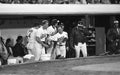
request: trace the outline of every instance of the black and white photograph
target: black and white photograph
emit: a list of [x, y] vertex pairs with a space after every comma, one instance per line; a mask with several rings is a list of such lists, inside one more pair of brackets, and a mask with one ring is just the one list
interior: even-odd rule
[[120, 0], [0, 0], [0, 75], [120, 75]]

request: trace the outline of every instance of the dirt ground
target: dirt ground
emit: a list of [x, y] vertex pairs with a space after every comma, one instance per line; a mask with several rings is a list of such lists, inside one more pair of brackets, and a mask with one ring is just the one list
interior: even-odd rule
[[112, 56], [95, 56], [83, 58], [76, 59], [74, 58], [69, 59], [65, 59], [50, 61], [46, 61], [34, 62], [22, 64], [16, 65], [1, 66], [0, 69], [0, 75], [12, 75], [14, 74], [19, 75], [23, 74], [22, 75], [30, 74], [28, 75], [120, 75], [120, 55], [116, 55]]

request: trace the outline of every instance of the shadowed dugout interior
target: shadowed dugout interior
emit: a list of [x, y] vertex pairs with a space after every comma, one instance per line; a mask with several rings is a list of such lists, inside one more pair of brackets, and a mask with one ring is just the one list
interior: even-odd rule
[[[90, 36], [88, 36], [87, 49], [88, 47], [88, 56], [99, 55], [103, 53], [107, 50], [106, 47], [107, 47], [106, 36], [107, 31], [111, 26], [113, 24], [113, 20], [118, 19], [116, 20], [120, 21], [120, 15], [71, 15], [73, 16], [69, 15], [46, 15], [48, 16], [42, 15], [44, 16], [40, 15], [1, 15], [0, 18], [0, 27], [3, 37], [5, 37], [5, 39], [9, 37], [13, 37], [15, 40], [18, 35], [22, 35], [25, 36], [28, 28], [33, 27], [36, 22], [40, 24], [41, 24], [41, 21], [45, 19], [49, 20], [50, 23], [52, 21], [50, 20], [57, 18], [55, 19], [59, 19], [62, 23], [63, 22], [65, 26], [64, 30], [68, 32], [68, 35], [70, 35], [72, 28], [76, 26], [77, 25], [77, 21], [81, 20], [85, 23], [84, 24], [89, 28], [87, 29], [95, 33], [95, 36], [94, 37]], [[75, 51], [70, 48], [68, 52], [67, 51], [67, 56], [68, 58], [75, 57]], [[69, 39], [68, 41], [68, 46], [69, 44]], [[95, 41], [91, 41], [91, 39], [93, 40]], [[90, 27], [91, 25], [91, 29]]]

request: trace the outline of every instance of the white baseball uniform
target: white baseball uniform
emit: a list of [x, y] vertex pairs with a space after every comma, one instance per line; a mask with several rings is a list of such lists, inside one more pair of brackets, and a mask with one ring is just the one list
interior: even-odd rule
[[[35, 59], [36, 61], [40, 60], [42, 54], [45, 54], [45, 47], [43, 47], [40, 43], [36, 42], [35, 47], [36, 45], [35, 49], [36, 47], [36, 54], [37, 52]], [[41, 41], [45, 41], [45, 40], [47, 36], [47, 30], [45, 28], [44, 30], [42, 26], [37, 30], [36, 35], [37, 38], [38, 36]]]
[[58, 39], [63, 38], [67, 38], [68, 40], [68, 36], [67, 32], [63, 31], [63, 33], [62, 34], [58, 33], [54, 36], [54, 40], [57, 41], [56, 50], [57, 55], [60, 55], [64, 57], [65, 59], [66, 55], [66, 48], [65, 44], [66, 46], [66, 41], [61, 43], [58, 42]]
[[28, 49], [30, 54], [36, 55], [35, 48], [36, 50], [35, 46], [36, 40], [36, 35], [37, 29], [36, 28], [32, 28], [30, 29], [29, 29], [27, 33], [28, 39], [27, 49]]
[[79, 41], [78, 45], [75, 45], [76, 55], [76, 56], [78, 59], [80, 55], [80, 51], [82, 51], [83, 55], [83, 57], [87, 57], [87, 48], [86, 43], [80, 43]]
[[[48, 39], [52, 37], [56, 32], [57, 29], [55, 28], [52, 27], [54, 26], [50, 26], [47, 28], [47, 32], [49, 36]], [[54, 42], [52, 42], [52, 40], [49, 41], [51, 45], [47, 50], [47, 53], [50, 54], [52, 55], [50, 56], [52, 56], [54, 52], [53, 53]]]

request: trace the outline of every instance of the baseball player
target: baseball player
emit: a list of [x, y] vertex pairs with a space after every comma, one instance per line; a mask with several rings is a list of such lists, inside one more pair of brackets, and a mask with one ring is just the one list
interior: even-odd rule
[[41, 57], [42, 54], [45, 54], [45, 48], [46, 48], [50, 47], [45, 43], [47, 36], [47, 30], [49, 22], [47, 20], [43, 20], [42, 22], [42, 26], [37, 30], [36, 35], [36, 41], [37, 41], [35, 45], [36, 51], [37, 55], [36, 53], [35, 60], [38, 61], [39, 61]]
[[89, 33], [86, 27], [84, 26], [83, 21], [78, 21], [78, 22], [77, 26], [72, 29], [72, 32], [70, 38], [70, 43], [72, 48], [75, 49], [76, 53], [76, 58], [79, 58], [80, 54], [80, 51], [82, 51], [84, 57], [87, 57], [87, 45], [86, 47], [87, 38], [86, 38], [88, 34], [89, 36]]
[[[48, 40], [49, 40], [48, 42], [50, 44], [50, 47], [47, 49], [47, 53], [50, 54], [52, 56], [54, 52], [54, 41], [52, 39], [50, 40], [51, 37], [54, 36], [57, 33], [57, 26], [58, 26], [59, 20], [55, 19], [52, 20], [52, 22], [51, 22], [51, 26], [50, 26], [47, 28], [47, 32], [48, 32]], [[54, 57], [54, 56], [53, 56]], [[54, 59], [54, 58], [53, 59]]]
[[38, 23], [35, 23], [36, 26], [31, 28], [27, 31], [27, 37], [28, 41], [27, 48], [29, 52], [29, 54], [31, 54], [35, 56], [36, 54], [35, 49], [36, 37], [36, 33], [38, 29], [40, 26]]
[[64, 30], [64, 26], [63, 23], [59, 23], [60, 25], [58, 27], [58, 33], [54, 35], [54, 39], [57, 41], [56, 50], [57, 57], [55, 58], [65, 58], [66, 56], [66, 42], [68, 38], [68, 33], [64, 31], [62, 30]]

